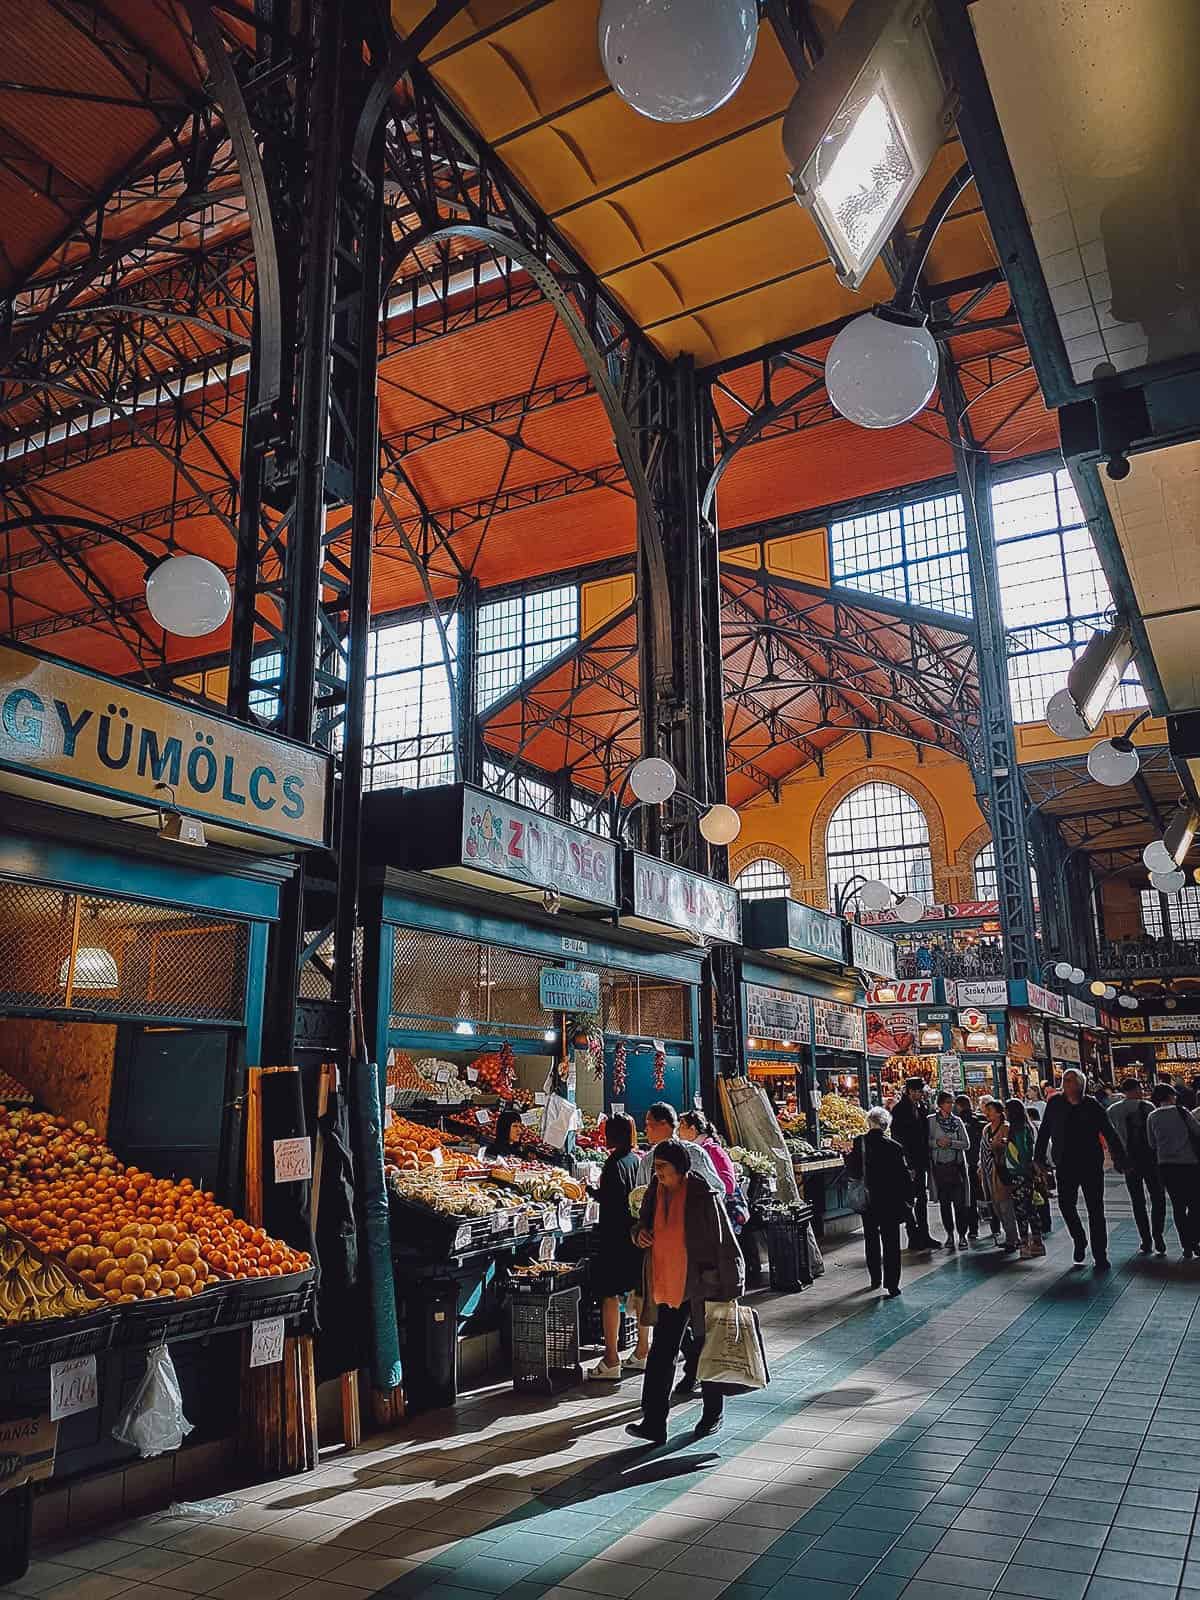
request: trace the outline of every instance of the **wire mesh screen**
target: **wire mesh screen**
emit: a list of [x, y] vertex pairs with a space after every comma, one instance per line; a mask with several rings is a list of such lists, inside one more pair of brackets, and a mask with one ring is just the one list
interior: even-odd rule
[[46, 886], [0, 879], [0, 1009], [53, 1009], [115, 1016], [143, 1016], [172, 1020], [240, 1021], [244, 1014], [249, 935], [247, 924], [175, 908], [94, 895], [78, 895]]
[[[306, 950], [315, 945], [310, 956], [301, 965], [299, 981], [299, 995], [304, 998], [331, 1001], [333, 997], [335, 957], [335, 940], [332, 931], [320, 938], [321, 930], [309, 930], [304, 933], [304, 946]], [[361, 926], [355, 931], [355, 948], [360, 972], [362, 968], [363, 930]]]
[[[550, 963], [546, 958], [447, 935], [396, 928], [393, 964], [392, 1025], [415, 1031], [442, 1032], [460, 1022], [471, 1022], [478, 1030], [539, 1039], [549, 1020], [539, 1001], [539, 972]], [[683, 1040], [692, 1036], [687, 985], [609, 971], [601, 971], [601, 1026], [606, 1033]]]

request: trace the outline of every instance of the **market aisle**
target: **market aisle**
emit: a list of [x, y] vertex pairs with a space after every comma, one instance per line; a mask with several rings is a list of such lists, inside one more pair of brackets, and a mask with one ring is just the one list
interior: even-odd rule
[[778, 1600], [799, 1590], [816, 1600], [975, 1600], [990, 1592], [1039, 1600], [1162, 1600], [1200, 1584], [1200, 1559], [1185, 1569], [1200, 1486], [1192, 1376], [1200, 1343], [1195, 1275], [1136, 1256], [1132, 1227], [1117, 1224], [1111, 1275], [1073, 1268], [1061, 1228], [1044, 1263], [1005, 1264], [984, 1245], [910, 1275], [898, 1302], [862, 1294], [858, 1244], [843, 1248], [816, 1289], [762, 1307], [775, 1375], [769, 1392], [730, 1403], [727, 1434], [695, 1444], [685, 1430], [665, 1453], [628, 1450], [622, 1428], [635, 1412], [636, 1391], [578, 1390], [556, 1402], [525, 1402], [495, 1391], [306, 1477], [245, 1490], [235, 1513], [208, 1525], [150, 1518], [42, 1560], [12, 1593], [75, 1600], [161, 1600], [182, 1594], [309, 1599], [467, 1600], [501, 1592], [513, 1600], [579, 1600], [583, 1594], [663, 1600]]

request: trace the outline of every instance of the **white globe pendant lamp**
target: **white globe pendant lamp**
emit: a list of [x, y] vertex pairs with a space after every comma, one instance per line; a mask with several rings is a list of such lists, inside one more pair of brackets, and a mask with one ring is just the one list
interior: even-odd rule
[[230, 614], [232, 603], [232, 590], [225, 573], [211, 561], [192, 554], [177, 554], [166, 557], [148, 572], [145, 588], [147, 605], [153, 620], [167, 632], [182, 637], [199, 637], [211, 633], [222, 626]]
[[740, 818], [733, 808], [719, 802], [710, 807], [701, 818], [699, 824], [700, 832], [707, 842], [715, 846], [725, 846], [733, 842], [740, 834]]
[[637, 800], [645, 804], [662, 804], [673, 796], [678, 786], [678, 775], [671, 762], [659, 757], [643, 757], [632, 765], [629, 774], [629, 784]]
[[598, 26], [599, 51], [604, 69], [616, 93], [639, 114], [659, 122], [686, 123], [709, 115], [729, 100], [741, 85], [752, 63], [758, 30], [758, 10], [754, 0], [602, 0]]
[[1168, 872], [1155, 871], [1150, 874], [1150, 881], [1153, 888], [1160, 893], [1168, 895], [1176, 895], [1186, 886], [1187, 876], [1182, 870], [1176, 868]]
[[895, 898], [894, 893], [888, 885], [878, 880], [871, 880], [861, 886], [858, 895], [859, 900], [864, 909], [871, 912], [881, 912], [888, 909], [893, 905]]
[[912, 895], [905, 895], [896, 906], [897, 917], [903, 922], [911, 924], [921, 921], [924, 916], [925, 910], [924, 903]]
[[1097, 782], [1107, 787], [1119, 787], [1132, 781], [1140, 769], [1140, 756], [1127, 740], [1102, 740], [1092, 747], [1087, 758], [1087, 768], [1090, 776]]
[[923, 324], [872, 311], [855, 318], [838, 333], [827, 355], [825, 371], [826, 385], [831, 403], [844, 418], [863, 427], [885, 430], [911, 420], [928, 404], [938, 380], [939, 360], [936, 342]]
[[1059, 962], [1055, 964], [1054, 971], [1055, 976], [1060, 980], [1069, 980], [1073, 970], [1070, 963], [1064, 962]]
[[1177, 864], [1162, 839], [1149, 843], [1142, 852], [1142, 860], [1150, 874], [1171, 874], [1177, 870]]
[[1086, 738], [1090, 732], [1068, 690], [1064, 687], [1049, 698], [1045, 711], [1045, 718], [1052, 731], [1061, 738], [1076, 740]]
[[1071, 983], [1077, 986], [1082, 984], [1085, 980], [1085, 973], [1083, 969], [1076, 967], [1071, 970], [1070, 979]]

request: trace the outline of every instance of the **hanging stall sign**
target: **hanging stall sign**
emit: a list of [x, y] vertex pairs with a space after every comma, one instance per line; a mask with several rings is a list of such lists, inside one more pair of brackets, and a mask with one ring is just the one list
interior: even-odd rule
[[617, 847], [615, 843], [491, 795], [465, 788], [462, 823], [462, 865], [575, 899], [615, 907]]
[[165, 806], [226, 830], [269, 837], [294, 845], [319, 846], [327, 843], [331, 762], [325, 753], [172, 699], [79, 668], [49, 656], [5, 643], [0, 646], [0, 788], [44, 794], [43, 785], [56, 785], [55, 803], [128, 816], [131, 809], [152, 823]]
[[1200, 1014], [1174, 1013], [1153, 1015], [1148, 1018], [1151, 1033], [1187, 1033], [1200, 1032]]
[[600, 980], [599, 973], [544, 966], [539, 973], [539, 1000], [543, 1009], [550, 1012], [594, 1013], [600, 1010]]
[[1001, 978], [982, 980], [965, 980], [947, 981], [947, 1000], [961, 1008], [971, 1007], [986, 1010], [1005, 1007], [1008, 999], [1007, 981]]
[[1026, 1017], [1010, 1014], [1008, 1018], [1008, 1054], [1016, 1061], [1027, 1061], [1033, 1059], [1034, 1051], [1031, 1020]]
[[781, 897], [747, 902], [743, 909], [745, 944], [803, 964], [810, 964], [813, 959], [842, 968], [846, 962], [846, 923], [842, 919], [790, 898]]
[[626, 856], [625, 907], [622, 920], [649, 925], [656, 931], [665, 931], [673, 935], [734, 944], [741, 942], [740, 896], [734, 887], [641, 853], [633, 852]]
[[745, 989], [748, 1034], [752, 1037], [779, 1042], [810, 1045], [812, 1037], [809, 997], [776, 988], [747, 983]]
[[988, 1020], [987, 1013], [973, 1007], [969, 1007], [960, 1011], [958, 1015], [958, 1021], [965, 1030], [976, 1030], [985, 1026]]
[[961, 1093], [964, 1085], [963, 1068], [961, 1059], [956, 1053], [943, 1053], [938, 1056], [938, 1081], [939, 1091], [947, 1091], [953, 1094]]
[[1072, 995], [1068, 995], [1066, 999], [1066, 1013], [1069, 1018], [1086, 1026], [1094, 1028], [1098, 1025], [1098, 1016], [1096, 1008]]
[[894, 979], [897, 974], [897, 953], [895, 940], [873, 932], [857, 923], [850, 923], [852, 964], [861, 971], [871, 976]]
[[[895, 1007], [883, 1009], [866, 1008], [865, 1015], [866, 1049], [868, 1054], [878, 1056], [907, 1055], [912, 1053], [918, 1036], [917, 1014], [915, 1010]], [[937, 1040], [941, 1043], [941, 1031], [939, 1027]]]
[[[1028, 1007], [1054, 1016], [1063, 1017], [1067, 1014], [1064, 997], [1045, 988], [1031, 981], [1025, 981]], [[1021, 1003], [1018, 996], [1017, 1003]]]
[[816, 998], [812, 1002], [813, 1014], [813, 1041], [816, 1046], [860, 1053], [865, 1052], [864, 1014], [857, 1008], [843, 1006]]
[[1052, 1059], [1065, 1062], [1079, 1064], [1081, 1058], [1080, 1045], [1078, 1039], [1051, 1029], [1049, 1033], [1049, 1046]]
[[[973, 922], [997, 918], [999, 914], [999, 901], [992, 900], [926, 905], [921, 921], [928, 922], [968, 921]], [[893, 908], [878, 912], [863, 912], [862, 921], [869, 923], [897, 923], [901, 921], [896, 910]]]
[[1117, 1019], [1118, 1031], [1123, 1034], [1145, 1034], [1147, 1030], [1147, 1023], [1145, 1018], [1141, 1016], [1122, 1016]]
[[868, 1006], [924, 1006], [933, 1004], [935, 996], [935, 985], [933, 979], [900, 979], [893, 981], [873, 984], [867, 989], [864, 1002]]

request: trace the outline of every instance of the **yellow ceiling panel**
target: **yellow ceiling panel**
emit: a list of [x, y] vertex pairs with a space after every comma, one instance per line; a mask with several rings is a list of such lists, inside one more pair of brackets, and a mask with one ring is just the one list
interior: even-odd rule
[[[635, 112], [612, 92], [555, 118], [551, 126], [529, 130], [499, 144], [506, 163], [537, 191], [542, 204], [552, 214], [701, 152], [767, 121], [773, 129], [773, 164], [782, 171], [784, 163], [781, 141], [782, 117], [796, 83], [772, 36], [761, 36], [752, 69], [742, 87], [729, 103], [711, 116], [690, 124], [655, 123]], [[573, 184], [563, 181], [554, 166], [544, 175], [539, 164], [553, 143], [564, 143], [581, 154]]]
[[[423, 57], [427, 62], [434, 61], [443, 53], [460, 47], [484, 29], [500, 24], [523, 7], [525, 0], [471, 0], [462, 12], [444, 27]], [[403, 35], [407, 35], [429, 12], [430, 0], [391, 0], [392, 25]]]
[[[612, 197], [572, 211], [558, 220], [583, 249], [594, 269], [604, 274], [624, 264], [722, 228], [767, 207], [787, 203], [794, 212], [800, 213], [788, 186], [777, 125], [772, 124], [732, 140], [669, 170], [627, 185]], [[601, 254], [610, 237], [607, 215], [618, 210], [642, 248], [630, 254], [621, 240], [613, 239], [613, 254]], [[601, 215], [600, 227], [593, 234], [590, 224], [594, 212]], [[719, 246], [722, 235], [714, 235], [706, 243]], [[816, 252], [815, 242], [804, 259], [812, 259]]]

